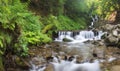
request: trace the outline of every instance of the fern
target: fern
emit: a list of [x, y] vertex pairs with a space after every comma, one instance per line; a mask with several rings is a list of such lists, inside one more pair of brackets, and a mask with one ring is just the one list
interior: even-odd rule
[[[0, 35], [0, 50], [1, 48], [0, 53], [2, 53], [2, 51], [4, 55], [4, 51], [6, 48], [7, 50], [7, 45], [8, 47], [10, 43], [13, 46], [10, 46], [12, 50], [12, 52], [18, 55], [23, 56], [27, 55], [28, 53], [28, 45], [30, 44], [34, 45], [36, 44], [40, 44], [48, 42], [52, 41], [51, 40], [49, 37], [41, 33], [41, 23], [39, 19], [41, 18], [39, 17], [34, 15], [34, 14], [27, 10], [27, 5], [29, 4], [24, 3], [24, 4], [19, 1], [21, 0], [0, 0], [0, 26], [4, 32], [0, 32], [0, 34], [3, 33], [3, 35]], [[9, 32], [9, 36], [8, 34]], [[7, 39], [4, 39], [5, 38]], [[14, 41], [11, 41], [12, 40]]]

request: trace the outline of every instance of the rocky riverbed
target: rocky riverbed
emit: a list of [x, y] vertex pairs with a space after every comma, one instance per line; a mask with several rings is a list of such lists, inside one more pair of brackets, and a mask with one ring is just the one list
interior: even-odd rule
[[[54, 71], [54, 67], [53, 66], [50, 62], [56, 62], [54, 61], [53, 60], [53, 56], [60, 57], [61, 57], [61, 60], [69, 59], [67, 60], [72, 61], [72, 56], [77, 56], [76, 61], [76, 63], [81, 64], [79, 63], [88, 62], [92, 63], [94, 61], [92, 60], [99, 59], [100, 61], [100, 65], [101, 71], [119, 71], [120, 65], [120, 49], [116, 47], [107, 47], [103, 45], [95, 45], [91, 44], [83, 45], [87, 43], [82, 43], [78, 46], [81, 46], [83, 48], [82, 51], [80, 47], [80, 49], [75, 47], [74, 48], [70, 48], [74, 46], [75, 45], [71, 45], [66, 43], [61, 43], [53, 42], [55, 43], [47, 44], [38, 48], [37, 46], [37, 48], [33, 46], [31, 48], [29, 52], [30, 53], [29, 60], [28, 58], [24, 59], [22, 59], [18, 57], [15, 58], [15, 62], [19, 67], [15, 68], [17, 69], [11, 68], [7, 68], [7, 71], [30, 71], [28, 70], [33, 71], [37, 71], [38, 68], [39, 71], [43, 71], [39, 69], [42, 69], [43, 67], [44, 71]], [[89, 50], [85, 51], [84, 50], [88, 49]], [[88, 53], [85, 52], [90, 52]], [[84, 49], [85, 47], [86, 49]]]
[[[16, 56], [12, 56], [10, 57], [13, 59], [9, 60], [10, 58], [8, 58], [8, 62], [7, 63], [9, 64], [9, 61], [11, 65], [10, 64], [6, 69], [6, 71], [58, 71], [56, 70], [55, 70], [55, 66], [52, 64], [57, 63], [59, 63], [58, 64], [63, 62], [63, 60], [66, 61], [73, 62], [80, 65], [85, 63], [88, 62], [89, 62], [90, 66], [96, 59], [99, 63], [100, 69], [102, 71], [119, 71], [120, 69], [120, 49], [119, 45], [120, 41], [120, 36], [119, 38], [120, 32], [119, 34], [120, 25], [116, 25], [112, 26], [107, 24], [107, 25], [104, 26], [100, 28], [101, 30], [101, 28], [105, 31], [107, 31], [107, 34], [104, 35], [103, 39], [94, 41], [87, 41], [83, 43], [79, 43], [61, 42], [55, 42], [48, 44], [43, 45], [39, 47], [34, 46], [30, 46], [29, 55], [27, 58], [21, 58]], [[85, 71], [80, 69], [76, 71]], [[77, 59], [74, 62], [74, 59], [74, 58]], [[108, 26], [109, 26], [109, 28], [105, 27]], [[60, 70], [63, 71], [65, 70]], [[95, 71], [97, 70], [92, 70]], [[94, 66], [93, 68], [95, 68]], [[73, 69], [72, 71], [74, 71]], [[88, 69], [87, 71], [89, 71]]]

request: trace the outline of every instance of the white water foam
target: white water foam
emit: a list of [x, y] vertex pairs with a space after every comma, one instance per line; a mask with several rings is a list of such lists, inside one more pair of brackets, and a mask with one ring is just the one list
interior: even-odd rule
[[99, 61], [94, 61], [93, 63], [89, 63], [89, 62], [78, 64], [74, 62], [76, 61], [74, 58], [74, 60], [70, 62], [71, 61], [65, 61], [63, 60], [59, 63], [52, 62], [52, 63], [54, 67], [54, 71], [102, 71], [100, 70]]
[[[59, 62], [58, 58], [54, 57], [53, 60], [54, 61], [50, 63], [52, 64], [54, 68], [53, 67], [54, 71], [101, 71], [99, 64], [99, 62], [100, 61], [96, 60], [92, 63], [87, 62], [79, 64], [76, 63], [76, 59], [75, 58], [71, 61], [68, 61], [62, 60]], [[41, 68], [36, 68], [38, 67], [32, 66], [35, 67], [29, 70], [32, 71], [44, 71], [46, 67], [45, 66]]]
[[111, 56], [108, 60], [108, 62], [111, 62], [117, 59], [118, 58], [112, 57]]
[[[90, 40], [100, 40], [102, 35], [105, 34], [101, 31], [96, 32], [99, 34], [96, 35], [93, 31], [89, 30], [91, 31], [81, 31], [75, 34], [74, 32], [66, 31], [59, 31], [58, 36], [58, 38], [55, 38], [55, 42], [56, 41], [62, 42], [64, 38], [66, 38], [70, 40], [74, 43], [79, 43], [84, 42]], [[73, 35], [74, 35], [74, 36], [73, 37]]]

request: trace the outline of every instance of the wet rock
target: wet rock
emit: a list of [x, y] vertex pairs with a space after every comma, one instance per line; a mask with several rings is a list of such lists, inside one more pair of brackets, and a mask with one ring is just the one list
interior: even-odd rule
[[101, 46], [103, 47], [98, 47], [94, 48], [93, 52], [93, 56], [99, 58], [103, 59], [104, 57], [105, 59], [105, 47]]
[[118, 36], [118, 30], [116, 29], [114, 30], [112, 30], [112, 35], [116, 37]]
[[47, 62], [52, 62], [53, 61], [53, 57], [49, 56], [51, 57], [48, 57], [46, 58]]
[[63, 38], [63, 41], [66, 42], [71, 42], [72, 40], [67, 38]]
[[99, 46], [104, 46], [105, 45], [104, 40], [99, 40], [97, 41], [93, 41], [92, 44]]
[[34, 64], [36, 66], [43, 65], [41, 64], [47, 63], [43, 57], [42, 56], [39, 56], [32, 58], [31, 63], [32, 66]]
[[99, 31], [96, 27], [94, 30], [93, 28], [94, 36], [98, 36], [100, 34], [98, 33]]
[[81, 63], [83, 59], [82, 57], [78, 56], [76, 58], [76, 63]]
[[67, 60], [69, 58], [66, 56], [65, 55], [63, 60]]
[[105, 41], [106, 45], [111, 46], [118, 46], [119, 48], [120, 44], [120, 24], [114, 25], [107, 24], [105, 25], [104, 25], [102, 29], [107, 32], [107, 36], [106, 34], [102, 37]]
[[60, 51], [59, 54], [60, 55], [65, 55], [65, 52]]
[[48, 65], [44, 71], [54, 71], [54, 68], [52, 64], [48, 64]]
[[43, 47], [46, 48], [52, 48], [52, 46], [48, 44], [47, 44]]
[[119, 28], [120, 30], [120, 24], [117, 24], [117, 28]]
[[118, 43], [119, 39], [118, 38], [113, 36], [113, 35], [110, 34], [105, 40], [106, 44], [109, 45], [116, 45]]
[[113, 65], [110, 71], [120, 71], [120, 65], [115, 65], [114, 67]]
[[21, 58], [17, 56], [16, 55], [14, 59], [15, 59], [16, 66], [20, 67], [22, 69], [28, 70], [30, 66], [29, 62], [25, 59]]
[[68, 61], [72, 61], [75, 57], [74, 56], [70, 56], [68, 59]]
[[104, 24], [103, 30], [108, 31], [106, 32], [111, 32], [114, 26], [110, 24], [106, 24], [105, 26]]

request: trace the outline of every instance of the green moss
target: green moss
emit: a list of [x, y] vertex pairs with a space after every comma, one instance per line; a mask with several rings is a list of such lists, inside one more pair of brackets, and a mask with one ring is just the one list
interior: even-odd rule
[[4, 71], [4, 68], [2, 58], [0, 55], [0, 71]]

